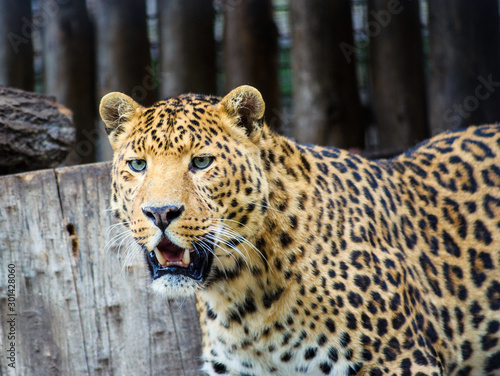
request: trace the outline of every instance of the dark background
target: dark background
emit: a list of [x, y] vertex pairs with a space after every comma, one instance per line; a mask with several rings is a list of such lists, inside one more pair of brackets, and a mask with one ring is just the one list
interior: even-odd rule
[[110, 159], [111, 154], [96, 112], [100, 98], [109, 91], [122, 91], [146, 106], [156, 100], [188, 92], [223, 95], [240, 84], [251, 84], [261, 91], [266, 102], [266, 121], [276, 130], [303, 142], [325, 144], [381, 155], [390, 155], [444, 130], [500, 120], [500, 73], [499, 0], [214, 0], [0, 0], [0, 85], [50, 94], [73, 111], [78, 140], [66, 164], [76, 164]]

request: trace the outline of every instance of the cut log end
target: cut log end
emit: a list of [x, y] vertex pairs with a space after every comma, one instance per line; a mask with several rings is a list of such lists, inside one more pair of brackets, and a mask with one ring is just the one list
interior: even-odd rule
[[71, 111], [55, 101], [55, 98], [48, 96], [7, 87], [0, 87], [0, 175], [40, 169], [56, 167], [63, 162], [74, 144], [76, 131], [73, 124]]

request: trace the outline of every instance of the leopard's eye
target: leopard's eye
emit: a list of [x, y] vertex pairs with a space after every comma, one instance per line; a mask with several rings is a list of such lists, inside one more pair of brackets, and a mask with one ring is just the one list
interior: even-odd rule
[[130, 168], [135, 172], [141, 172], [145, 170], [147, 165], [145, 160], [139, 159], [134, 159], [136, 160], [131, 160], [127, 162]]
[[204, 156], [200, 157], [197, 157], [193, 158], [192, 163], [193, 167], [194, 167], [197, 169], [205, 169], [211, 165], [214, 159], [214, 157], [208, 156]]

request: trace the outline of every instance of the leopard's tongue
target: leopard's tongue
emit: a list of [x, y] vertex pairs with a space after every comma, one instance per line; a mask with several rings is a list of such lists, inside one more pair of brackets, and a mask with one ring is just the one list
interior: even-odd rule
[[188, 267], [190, 262], [190, 252], [193, 250], [185, 249], [181, 248], [174, 244], [172, 242], [165, 238], [158, 244], [154, 251], [157, 259], [160, 264], [165, 267], [166, 266], [176, 265], [179, 266]]

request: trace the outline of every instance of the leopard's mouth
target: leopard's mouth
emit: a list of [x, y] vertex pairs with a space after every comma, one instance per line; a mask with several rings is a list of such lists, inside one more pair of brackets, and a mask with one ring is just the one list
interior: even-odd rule
[[206, 249], [206, 245], [201, 247], [194, 244], [192, 249], [185, 249], [178, 246], [173, 243], [167, 238], [163, 238], [153, 251], [146, 252], [146, 256], [153, 281], [167, 275], [183, 275], [199, 281], [206, 279], [213, 259], [212, 251]]

